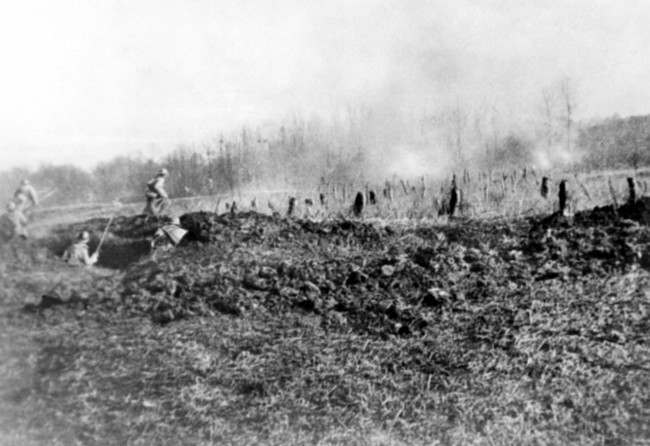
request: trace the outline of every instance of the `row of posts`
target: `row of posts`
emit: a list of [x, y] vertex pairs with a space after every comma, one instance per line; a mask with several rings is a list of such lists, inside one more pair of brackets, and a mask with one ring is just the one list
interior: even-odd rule
[[[440, 211], [440, 215], [447, 215], [450, 217], [454, 217], [458, 209], [462, 195], [457, 183], [456, 174], [452, 176], [448, 197], [442, 204]], [[377, 204], [378, 198], [374, 190], [370, 190], [366, 187], [365, 193], [360, 191], [356, 193], [352, 207], [352, 213], [357, 217], [361, 217], [365, 204], [372, 205]], [[559, 183], [558, 188], [558, 209], [560, 213], [565, 214], [568, 210], [570, 199], [570, 193], [568, 188], [566, 179], [562, 179]], [[627, 203], [633, 205], [636, 201], [636, 182], [633, 177], [627, 177], [628, 194]], [[549, 186], [549, 177], [542, 177], [539, 193], [543, 199], [547, 199], [550, 191]], [[295, 211], [296, 203], [296, 197], [289, 197], [287, 213], [287, 217], [292, 217]], [[393, 197], [390, 183], [386, 181], [386, 186], [382, 191], [383, 197], [391, 201]], [[326, 205], [326, 197], [324, 193], [320, 192], [318, 197], [321, 207]], [[616, 197], [610, 180], [609, 184], [614, 206], [618, 207]], [[314, 205], [313, 199], [307, 198], [304, 204], [309, 207]], [[227, 206], [227, 210], [235, 213], [236, 205], [233, 201], [232, 206]], [[408, 193], [408, 185], [402, 181], [402, 185], [405, 193]], [[591, 199], [586, 188], [581, 184], [584, 192]], [[251, 203], [252, 209], [256, 208], [255, 199]], [[469, 174], [464, 174], [463, 181], [467, 181], [465, 176]], [[413, 185], [412, 189], [416, 189]]]

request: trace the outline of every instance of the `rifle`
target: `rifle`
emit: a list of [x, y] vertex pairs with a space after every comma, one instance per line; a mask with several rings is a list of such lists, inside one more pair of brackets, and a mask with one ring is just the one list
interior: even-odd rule
[[53, 195], [58, 191], [56, 190], [58, 189], [55, 188], [51, 189], [42, 194], [39, 201], [44, 201], [48, 198]]
[[108, 232], [108, 230], [111, 224], [114, 217], [115, 216], [111, 216], [103, 233], [99, 243], [93, 255], [97, 255], [98, 257], [98, 254]]

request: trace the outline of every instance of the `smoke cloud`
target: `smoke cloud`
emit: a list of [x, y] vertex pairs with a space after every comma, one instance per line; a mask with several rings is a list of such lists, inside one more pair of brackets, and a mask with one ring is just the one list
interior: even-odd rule
[[514, 1], [436, 1], [336, 0], [327, 2], [239, 0], [164, 0], [87, 2], [10, 1], [0, 8], [0, 52], [4, 68], [0, 73], [0, 160], [5, 166], [68, 161], [85, 167], [119, 154], [160, 155], [183, 143], [203, 140], [243, 125], [269, 127], [293, 116], [345, 119], [352, 110], [368, 110], [373, 114], [368, 130], [377, 156], [416, 171], [420, 165], [449, 157], [444, 143], [433, 149], [417, 148], [401, 161], [393, 157], [416, 145], [417, 120], [456, 107], [478, 115], [497, 116], [502, 129], [529, 128], [537, 119], [541, 88], [562, 77], [571, 77], [579, 87], [578, 118], [648, 113], [650, 61], [644, 54], [650, 37], [650, 4], [643, 1]]

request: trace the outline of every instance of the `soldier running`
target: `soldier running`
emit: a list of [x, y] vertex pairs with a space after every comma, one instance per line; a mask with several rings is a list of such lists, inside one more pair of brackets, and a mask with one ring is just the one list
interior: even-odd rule
[[162, 214], [164, 210], [166, 210], [169, 205], [169, 200], [168, 195], [164, 188], [165, 180], [168, 175], [167, 169], [163, 168], [156, 174], [156, 176], [147, 183], [147, 189], [145, 194], [147, 201], [144, 211], [144, 214], [151, 216], [157, 216]]
[[27, 179], [23, 179], [19, 187], [15, 192], [14, 197], [14, 201], [18, 209], [22, 212], [24, 212], [38, 205], [38, 197], [36, 191]]

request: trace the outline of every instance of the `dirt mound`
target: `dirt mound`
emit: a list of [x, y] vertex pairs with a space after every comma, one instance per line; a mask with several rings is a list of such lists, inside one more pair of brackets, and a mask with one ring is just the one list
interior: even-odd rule
[[609, 225], [617, 224], [622, 219], [627, 220], [631, 220], [643, 225], [650, 225], [650, 197], [641, 197], [633, 203], [626, 203], [618, 207], [611, 205], [595, 207], [589, 210], [578, 212], [572, 218], [566, 217], [559, 213], [555, 213], [536, 222], [535, 226], [545, 228], [559, 226], [567, 226], [573, 224], [579, 225], [587, 227]]
[[[217, 313], [240, 315], [259, 309], [273, 312], [295, 310], [322, 315], [330, 323], [349, 323], [368, 330], [407, 333], [414, 327], [425, 325], [416, 314], [399, 306], [388, 304], [387, 292], [381, 291], [371, 278], [381, 274], [383, 263], [399, 263], [394, 259], [375, 261], [370, 272], [363, 272], [365, 259], [353, 256], [347, 251], [350, 247], [376, 245], [380, 254], [383, 240], [389, 232], [366, 223], [347, 221], [317, 222], [277, 218], [255, 213], [221, 214], [199, 212], [181, 216], [181, 225], [188, 230], [188, 238], [202, 243], [181, 247], [154, 262], [140, 264], [130, 269], [124, 280], [124, 300], [129, 308], [149, 313], [155, 321], [162, 323], [193, 315]], [[366, 285], [376, 294], [361, 305], [355, 302], [357, 294], [367, 293]], [[333, 249], [343, 249], [339, 256]]]
[[587, 226], [612, 224], [621, 219], [625, 219], [635, 221], [643, 225], [650, 225], [650, 197], [643, 197], [632, 203], [627, 203], [617, 208], [612, 205], [596, 207], [591, 210], [577, 213], [574, 220], [576, 223]]
[[643, 197], [632, 204], [628, 203], [620, 207], [608, 206], [596, 207], [590, 210], [577, 213], [572, 219], [557, 213], [541, 219], [532, 219], [528, 240], [524, 245], [524, 250], [538, 267], [539, 272], [537, 276], [540, 280], [589, 274], [605, 275], [616, 269], [621, 269], [629, 265], [638, 263], [645, 267], [648, 263], [648, 258], [650, 239], [650, 197]]
[[281, 219], [255, 214], [217, 215], [206, 212], [184, 215], [181, 221], [195, 240], [214, 243], [191, 244], [152, 262], [130, 269], [123, 283], [123, 301], [128, 310], [148, 313], [157, 323], [165, 323], [191, 316], [223, 313], [239, 317], [254, 312], [277, 314], [295, 311], [317, 316], [325, 327], [347, 327], [351, 330], [382, 336], [412, 336], [429, 326], [440, 311], [459, 311], [469, 302], [479, 302], [497, 295], [507, 299], [515, 288], [546, 280], [570, 281], [587, 274], [603, 276], [615, 269], [622, 270], [641, 262], [650, 240], [649, 228], [634, 224], [618, 224], [605, 229], [570, 225], [533, 233], [526, 221], [504, 222], [464, 221], [454, 225], [397, 230], [388, 230], [357, 222], [339, 221], [319, 223]]
[[204, 242], [257, 243], [280, 243], [300, 239], [305, 242], [316, 242], [321, 236], [327, 238], [328, 243], [340, 244], [345, 243], [359, 243], [364, 244], [378, 243], [387, 231], [378, 229], [373, 225], [357, 221], [341, 220], [318, 222], [308, 220], [286, 219], [253, 212], [216, 214], [211, 212], [196, 212], [183, 215], [180, 219], [181, 225], [189, 231], [188, 239]]
[[[117, 237], [129, 239], [140, 239], [151, 237], [160, 226], [171, 223], [171, 219], [166, 216], [152, 217], [144, 215], [137, 215], [135, 216], [120, 216], [114, 217], [109, 228], [109, 233]], [[90, 232], [92, 236], [99, 238], [105, 229], [109, 221], [109, 218], [96, 218], [85, 221], [67, 225], [61, 225], [57, 227], [52, 231], [54, 236], [61, 238], [74, 237], [80, 232], [84, 230]]]
[[[395, 229], [377, 227], [363, 222], [343, 220], [319, 222], [278, 218], [256, 213], [218, 214], [199, 211], [181, 216], [181, 225], [188, 230], [188, 243], [153, 260], [144, 261], [149, 250], [148, 239], [163, 222], [139, 217], [119, 217], [110, 230], [100, 258], [103, 266], [126, 269], [126, 274], [119, 286], [122, 307], [128, 311], [147, 314], [157, 323], [165, 323], [191, 316], [220, 313], [240, 317], [252, 312], [281, 314], [289, 311], [315, 315], [325, 327], [347, 327], [351, 330], [383, 336], [412, 336], [431, 324], [432, 316], [443, 309], [450, 311], [496, 295], [509, 297], [515, 283], [518, 287], [544, 280], [571, 280], [586, 274], [604, 275], [613, 270], [644, 262], [650, 237], [650, 229], [627, 220], [606, 226], [591, 227], [575, 224], [542, 227], [539, 221], [458, 221], [451, 225]], [[95, 244], [107, 220], [95, 219], [60, 229], [60, 234], [74, 234], [75, 230], [92, 229]]]
[[266, 230], [278, 229], [281, 220], [259, 213], [253, 212], [230, 214], [220, 214], [201, 211], [185, 214], [179, 218], [182, 227], [188, 230], [188, 238], [198, 241], [205, 242], [210, 242], [224, 240], [227, 235], [232, 235], [236, 231], [242, 237], [260, 235]]
[[633, 203], [626, 203], [618, 209], [618, 215], [622, 218], [632, 220], [644, 225], [650, 225], [650, 197], [641, 197]]

